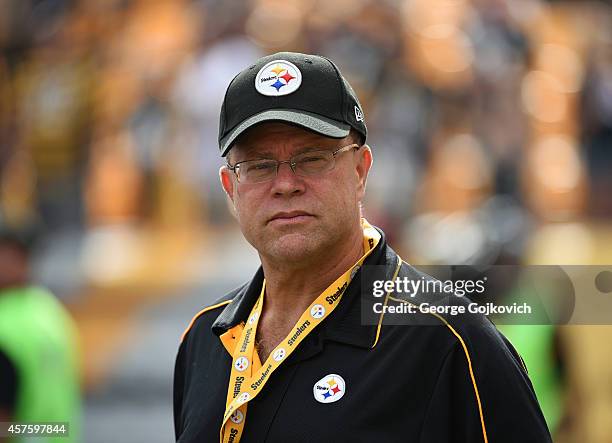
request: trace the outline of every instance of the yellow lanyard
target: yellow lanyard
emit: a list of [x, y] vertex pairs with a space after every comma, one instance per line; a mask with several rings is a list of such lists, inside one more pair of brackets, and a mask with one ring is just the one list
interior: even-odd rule
[[362, 219], [364, 238], [364, 255], [352, 266], [317, 297], [302, 315], [289, 333], [270, 354], [265, 363], [261, 364], [254, 344], [257, 327], [263, 306], [263, 299], [265, 292], [265, 279], [259, 298], [254, 305], [232, 354], [232, 366], [226, 401], [226, 407], [220, 432], [220, 442], [225, 443], [238, 443], [242, 435], [246, 418], [248, 402], [259, 394], [272, 374], [294, 351], [305, 337], [333, 311], [339, 303], [352, 277], [357, 269], [376, 246], [380, 240], [381, 236], [366, 220]]

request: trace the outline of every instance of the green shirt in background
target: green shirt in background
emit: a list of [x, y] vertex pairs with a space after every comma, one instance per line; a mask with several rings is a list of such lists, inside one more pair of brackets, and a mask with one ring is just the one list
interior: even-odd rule
[[[77, 352], [77, 332], [71, 318], [60, 302], [49, 291], [36, 287], [21, 287], [0, 290], [0, 349], [14, 364], [18, 378], [17, 398], [13, 421], [22, 422], [69, 422], [69, 438], [36, 437], [31, 440], [40, 443], [64, 443], [81, 441], [80, 422], [80, 391]], [[26, 438], [14, 442], [30, 441]]]

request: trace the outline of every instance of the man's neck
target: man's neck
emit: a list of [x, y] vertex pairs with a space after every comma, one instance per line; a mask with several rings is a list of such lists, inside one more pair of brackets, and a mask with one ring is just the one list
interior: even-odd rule
[[305, 265], [292, 267], [286, 263], [282, 266], [262, 258], [262, 265], [266, 281], [266, 292], [264, 302], [264, 314], [281, 313], [288, 320], [293, 318], [295, 322], [308, 306], [331, 284], [352, 266], [363, 254], [363, 232], [360, 226], [359, 230], [354, 230], [347, 241], [335, 248], [328, 248], [314, 260]]

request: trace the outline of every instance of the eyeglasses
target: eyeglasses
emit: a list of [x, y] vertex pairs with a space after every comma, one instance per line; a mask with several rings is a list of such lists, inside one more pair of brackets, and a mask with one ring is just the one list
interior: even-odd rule
[[352, 144], [340, 148], [334, 151], [322, 150], [316, 150], [310, 151], [296, 155], [287, 160], [281, 161], [273, 159], [264, 159], [250, 160], [238, 162], [233, 166], [227, 164], [228, 169], [232, 170], [236, 175], [239, 182], [249, 184], [260, 183], [272, 180], [277, 174], [281, 164], [287, 163], [295, 174], [299, 176], [314, 176], [332, 170], [335, 165], [335, 158], [337, 154], [361, 147], [357, 144]]

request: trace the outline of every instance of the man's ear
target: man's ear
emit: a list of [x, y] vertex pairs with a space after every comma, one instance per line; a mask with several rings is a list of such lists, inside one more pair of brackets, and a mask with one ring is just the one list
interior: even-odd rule
[[364, 197], [367, 181], [368, 175], [373, 163], [373, 158], [371, 150], [368, 145], [363, 145], [357, 152], [358, 158], [357, 162], [356, 171], [358, 175], [359, 184], [358, 189], [358, 197], [360, 201]]
[[232, 177], [233, 173], [226, 165], [222, 165], [219, 170], [219, 175], [222, 186], [225, 192], [232, 202], [234, 202], [234, 198], [235, 184]]

